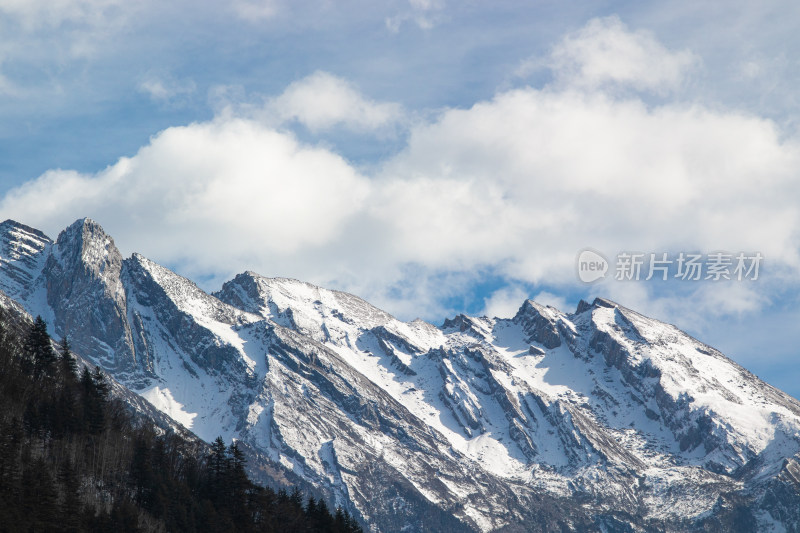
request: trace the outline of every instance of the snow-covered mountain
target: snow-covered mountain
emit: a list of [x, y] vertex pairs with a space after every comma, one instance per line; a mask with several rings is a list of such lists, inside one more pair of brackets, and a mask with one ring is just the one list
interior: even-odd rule
[[34, 315], [43, 315], [57, 336], [68, 334], [76, 351], [93, 360], [164, 413], [205, 440], [238, 438], [251, 451], [250, 468], [262, 476], [290, 476], [310, 483], [332, 503], [347, 506], [378, 531], [482, 531], [789, 530], [800, 530], [800, 403], [678, 329], [603, 299], [581, 303], [572, 314], [526, 300], [513, 319], [458, 316], [437, 327], [422, 321], [402, 322], [355, 296], [288, 279], [268, 278], [246, 271], [208, 295], [190, 281], [137, 254], [124, 260], [108, 235], [93, 221], [83, 218], [64, 230], [55, 242], [37, 230], [9, 220], [0, 225], [0, 289]]

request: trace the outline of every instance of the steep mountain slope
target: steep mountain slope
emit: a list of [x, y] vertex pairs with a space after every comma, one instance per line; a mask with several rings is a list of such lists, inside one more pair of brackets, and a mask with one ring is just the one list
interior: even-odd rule
[[252, 470], [281, 471], [310, 482], [333, 503], [348, 506], [378, 531], [553, 530], [713, 529], [800, 529], [800, 402], [766, 384], [713, 349], [674, 328], [606, 300], [584, 303], [572, 315], [526, 300], [513, 320], [456, 316], [439, 327], [420, 321], [404, 323], [357, 297], [293, 280], [268, 278], [249, 272], [238, 275], [211, 296], [184, 278], [136, 254], [123, 260], [110, 237], [95, 223], [85, 218], [68, 227], [54, 242], [38, 231], [8, 220], [0, 226], [0, 288], [29, 311], [47, 318], [57, 335], [68, 333], [77, 351], [94, 360], [160, 410], [207, 440], [237, 438], [250, 449]]

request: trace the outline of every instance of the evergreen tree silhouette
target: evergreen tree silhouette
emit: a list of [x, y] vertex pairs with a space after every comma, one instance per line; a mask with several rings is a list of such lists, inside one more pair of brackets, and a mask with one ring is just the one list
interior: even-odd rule
[[60, 344], [61, 352], [61, 358], [60, 358], [62, 374], [68, 382], [73, 380], [77, 377], [78, 369], [77, 362], [71, 351], [71, 347], [66, 334], [61, 340]]
[[106, 423], [106, 405], [108, 400], [109, 388], [102, 373], [98, 367], [95, 368], [94, 372], [90, 372], [88, 367], [84, 367], [80, 380], [81, 392], [83, 400], [84, 418], [88, 432], [93, 435], [99, 435], [105, 429]]
[[47, 327], [46, 323], [41, 316], [37, 316], [29, 331], [26, 342], [27, 360], [27, 370], [32, 370], [35, 379], [37, 379], [43, 376], [49, 376], [53, 374], [56, 360], [56, 355], [52, 347], [51, 340], [47, 331]]

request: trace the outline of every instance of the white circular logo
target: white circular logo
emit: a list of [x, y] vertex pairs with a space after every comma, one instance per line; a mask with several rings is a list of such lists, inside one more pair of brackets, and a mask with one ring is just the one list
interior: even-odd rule
[[588, 283], [592, 283], [605, 277], [609, 267], [608, 262], [600, 253], [590, 249], [585, 249], [579, 253], [577, 260], [577, 270], [579, 279], [583, 282]]

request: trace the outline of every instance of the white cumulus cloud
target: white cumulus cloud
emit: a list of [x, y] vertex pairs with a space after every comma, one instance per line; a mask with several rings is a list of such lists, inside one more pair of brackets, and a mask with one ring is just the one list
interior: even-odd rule
[[217, 271], [248, 263], [261, 265], [271, 254], [290, 256], [299, 250], [322, 245], [336, 238], [351, 215], [358, 211], [369, 190], [369, 183], [338, 156], [327, 151], [299, 145], [291, 136], [273, 131], [251, 121], [235, 119], [224, 122], [211, 122], [167, 129], [155, 137], [133, 157], [122, 159], [114, 165], [94, 175], [84, 175], [70, 171], [51, 171], [31, 182], [8, 193], [0, 204], [0, 211], [12, 218], [31, 221], [51, 230], [63, 226], [80, 211], [97, 219], [121, 242], [170, 262], [191, 261], [194, 270]]
[[373, 131], [393, 126], [403, 118], [402, 108], [398, 104], [374, 101], [365, 97], [350, 83], [346, 80], [326, 72], [318, 71], [288, 86], [284, 92], [276, 98], [268, 99], [261, 113], [264, 118], [273, 123], [299, 122], [312, 131], [317, 132], [340, 126], [358, 131]]
[[523, 77], [540, 68], [547, 67], [553, 71], [555, 79], [559, 85], [574, 88], [594, 90], [601, 88], [630, 88], [642, 91], [649, 91], [664, 95], [681, 87], [687, 76], [700, 62], [699, 57], [687, 50], [670, 50], [657, 40], [653, 34], [644, 30], [632, 31], [616, 16], [592, 19], [580, 30], [566, 36], [555, 46], [548, 59], [534, 58], [524, 61], [516, 73]]

